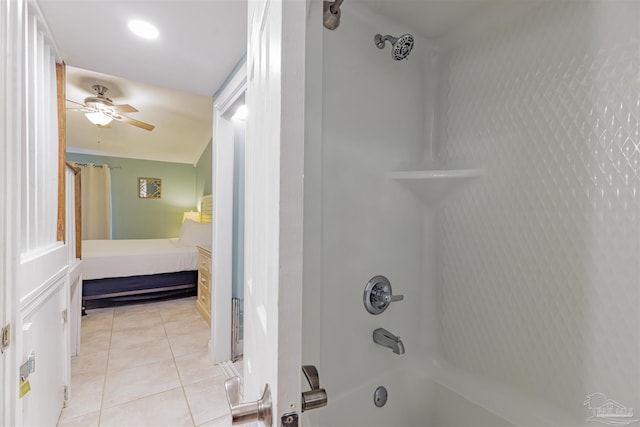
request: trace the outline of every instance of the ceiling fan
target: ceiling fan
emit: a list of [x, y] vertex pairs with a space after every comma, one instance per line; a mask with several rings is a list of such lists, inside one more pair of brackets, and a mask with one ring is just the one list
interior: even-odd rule
[[81, 106], [81, 108], [66, 108], [70, 111], [84, 112], [88, 120], [100, 127], [110, 127], [111, 120], [117, 120], [149, 131], [153, 130], [155, 126], [149, 124], [123, 115], [120, 113], [129, 113], [138, 112], [138, 110], [130, 105], [126, 104], [115, 105], [111, 99], [106, 96], [109, 90], [108, 88], [102, 85], [93, 85], [92, 88], [96, 92], [96, 96], [92, 96], [85, 98], [83, 104], [67, 99], [67, 101]]

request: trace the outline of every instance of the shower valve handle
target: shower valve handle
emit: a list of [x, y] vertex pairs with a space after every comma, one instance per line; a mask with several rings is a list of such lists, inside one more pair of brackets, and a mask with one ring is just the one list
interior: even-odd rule
[[391, 284], [385, 276], [378, 275], [369, 280], [365, 287], [363, 295], [363, 300], [365, 308], [369, 313], [376, 315], [381, 313], [387, 309], [390, 303], [404, 300], [404, 295], [393, 295]]
[[401, 301], [405, 298], [404, 297], [403, 295], [392, 295], [386, 294], [381, 298], [385, 301], [383, 302], [389, 303], [394, 302]]

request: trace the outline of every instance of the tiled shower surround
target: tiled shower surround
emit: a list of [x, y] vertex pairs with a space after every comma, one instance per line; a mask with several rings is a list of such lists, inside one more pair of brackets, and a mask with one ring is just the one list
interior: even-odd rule
[[486, 175], [448, 200], [439, 216], [441, 339], [445, 358], [458, 367], [505, 383], [569, 412], [581, 426], [590, 413], [583, 404], [587, 394], [599, 392], [628, 407], [640, 408], [640, 143], [638, 123], [640, 116], [640, 3], [615, 1], [596, 3], [569, 1], [542, 3], [525, 16], [469, 44], [451, 50], [447, 72], [446, 139], [442, 156], [448, 164], [485, 168]]

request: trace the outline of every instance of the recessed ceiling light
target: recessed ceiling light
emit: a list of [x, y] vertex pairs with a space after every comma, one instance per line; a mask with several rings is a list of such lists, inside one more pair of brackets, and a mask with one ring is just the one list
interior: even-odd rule
[[153, 25], [145, 21], [141, 20], [132, 20], [128, 22], [128, 27], [132, 32], [140, 37], [147, 39], [154, 39], [159, 36], [159, 32], [157, 28]]

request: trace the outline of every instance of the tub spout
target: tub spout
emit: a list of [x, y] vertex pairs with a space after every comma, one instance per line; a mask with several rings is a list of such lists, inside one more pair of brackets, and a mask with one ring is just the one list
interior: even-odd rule
[[404, 354], [405, 350], [404, 345], [400, 338], [383, 328], [379, 328], [373, 331], [373, 341], [377, 344], [392, 349], [393, 352], [397, 354]]

